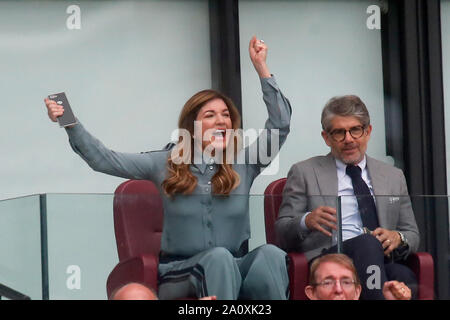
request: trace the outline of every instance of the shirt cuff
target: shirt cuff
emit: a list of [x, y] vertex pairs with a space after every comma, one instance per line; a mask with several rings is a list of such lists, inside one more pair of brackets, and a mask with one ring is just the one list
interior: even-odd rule
[[74, 125], [70, 127], [66, 127], [65, 129], [70, 138], [77, 138], [83, 134], [84, 129], [82, 125], [78, 119], [77, 118], [77, 123]]
[[270, 78], [260, 78], [261, 86], [263, 91], [273, 91], [271, 90], [279, 91], [279, 88], [276, 82], [275, 76], [272, 73]]
[[301, 231], [304, 232], [308, 232], [309, 230], [309, 229], [306, 225], [305, 220], [307, 215], [311, 213], [312, 212], [307, 212], [302, 218], [300, 223]]

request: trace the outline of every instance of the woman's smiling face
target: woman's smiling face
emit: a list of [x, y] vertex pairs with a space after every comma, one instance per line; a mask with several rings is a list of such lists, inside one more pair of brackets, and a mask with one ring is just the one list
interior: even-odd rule
[[228, 144], [230, 137], [229, 131], [226, 130], [232, 129], [232, 120], [227, 106], [223, 100], [218, 98], [215, 98], [204, 105], [199, 111], [195, 120], [201, 122], [202, 146], [203, 151], [208, 145], [212, 145], [213, 148], [217, 150], [224, 150]]

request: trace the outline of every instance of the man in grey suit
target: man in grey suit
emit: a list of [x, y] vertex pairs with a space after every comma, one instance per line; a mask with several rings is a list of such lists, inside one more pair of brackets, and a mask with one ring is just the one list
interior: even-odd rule
[[[372, 129], [369, 114], [365, 105], [357, 96], [333, 97], [325, 106], [322, 113], [322, 137], [331, 150], [328, 155], [315, 157], [296, 163], [291, 167], [283, 193], [283, 199], [276, 225], [277, 235], [282, 248], [288, 251], [303, 251], [310, 261], [320, 255], [336, 252], [336, 240], [333, 235], [336, 228], [336, 210], [337, 196], [342, 196], [342, 222], [343, 252], [353, 259], [363, 286], [361, 295], [362, 299], [383, 299], [382, 288], [385, 281], [392, 280], [404, 281], [412, 290], [415, 296], [417, 283], [413, 272], [398, 262], [406, 258], [408, 254], [417, 250], [419, 243], [419, 234], [408, 193], [405, 178], [401, 170], [367, 156], [366, 152]], [[378, 266], [378, 271], [372, 266]], [[375, 280], [373, 275], [380, 278]]]

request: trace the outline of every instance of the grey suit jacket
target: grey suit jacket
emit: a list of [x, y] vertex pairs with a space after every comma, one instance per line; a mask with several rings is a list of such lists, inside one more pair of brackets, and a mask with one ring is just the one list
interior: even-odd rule
[[[277, 235], [282, 248], [287, 251], [297, 251], [304, 252], [307, 258], [310, 259], [320, 254], [324, 248], [329, 248], [331, 244], [331, 238], [316, 230], [312, 231], [302, 232], [301, 225], [301, 219], [307, 213], [320, 206], [336, 207], [338, 188], [337, 168], [334, 157], [330, 153], [326, 156], [320, 156], [296, 163], [291, 167], [283, 193], [283, 199], [276, 225]], [[382, 228], [400, 231], [404, 234], [409, 244], [409, 250], [401, 255], [394, 250], [394, 258], [399, 259], [405, 258], [411, 252], [415, 252], [419, 245], [419, 234], [409, 197], [405, 178], [401, 170], [370, 157], [366, 155], [368, 172], [371, 180], [375, 196], [382, 196], [375, 198], [379, 223]]]

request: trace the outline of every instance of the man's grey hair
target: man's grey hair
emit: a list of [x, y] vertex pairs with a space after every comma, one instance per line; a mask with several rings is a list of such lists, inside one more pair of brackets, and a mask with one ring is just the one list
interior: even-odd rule
[[322, 112], [321, 120], [322, 128], [325, 132], [330, 132], [331, 128], [332, 128], [331, 123], [332, 119], [336, 116], [343, 116], [341, 117], [353, 116], [357, 118], [361, 123], [364, 128], [370, 125], [370, 118], [369, 113], [365, 105], [359, 97], [355, 95], [346, 95], [344, 96], [339, 96], [331, 98], [327, 103], [324, 108]]

